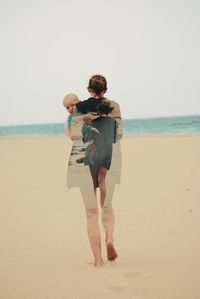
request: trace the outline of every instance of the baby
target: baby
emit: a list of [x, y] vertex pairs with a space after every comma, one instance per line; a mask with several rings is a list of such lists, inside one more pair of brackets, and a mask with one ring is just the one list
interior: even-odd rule
[[66, 120], [65, 126], [64, 128], [67, 136], [71, 139], [72, 137], [71, 128], [72, 114], [74, 109], [74, 105], [80, 101], [76, 95], [72, 93], [66, 95], [63, 100], [63, 104], [66, 109], [68, 112], [69, 113]]
[[[81, 102], [77, 96], [76, 94], [70, 93], [65, 96], [63, 100], [63, 104], [69, 113], [67, 117], [65, 127], [65, 131], [68, 137], [72, 139], [71, 124], [72, 119], [73, 115], [74, 112], [77, 111], [76, 104], [80, 103]], [[86, 136], [90, 135], [91, 136], [90, 143], [88, 146], [89, 153], [91, 164], [93, 164], [93, 159], [95, 151], [95, 145], [93, 140], [92, 139], [92, 135], [93, 137], [95, 136], [90, 133], [100, 134], [99, 130], [95, 128], [92, 127], [92, 122], [85, 117], [84, 119], [84, 123], [82, 127], [81, 131], [83, 135], [83, 140], [84, 140]], [[78, 112], [87, 113], [87, 112], [91, 112], [88, 106], [86, 110], [85, 104], [84, 106], [83, 104], [83, 109], [80, 109], [80, 106]], [[84, 162], [84, 158], [79, 158], [81, 159], [77, 159], [77, 163], [81, 163]]]

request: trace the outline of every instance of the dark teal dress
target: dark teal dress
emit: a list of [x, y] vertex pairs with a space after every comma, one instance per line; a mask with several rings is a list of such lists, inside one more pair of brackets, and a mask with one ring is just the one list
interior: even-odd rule
[[117, 132], [116, 121], [115, 119], [108, 116], [101, 116], [92, 121], [92, 127], [97, 129], [101, 133], [99, 134], [95, 134], [89, 131], [88, 129], [88, 133], [83, 136], [83, 142], [87, 142], [88, 141], [93, 140], [95, 147], [94, 155], [92, 161], [90, 159], [89, 146], [87, 147], [85, 156], [85, 160], [84, 164], [87, 165], [91, 165], [97, 167], [95, 168], [103, 167], [109, 170], [110, 168], [111, 163], [112, 159], [112, 152], [113, 146], [112, 146], [116, 141], [116, 136]]

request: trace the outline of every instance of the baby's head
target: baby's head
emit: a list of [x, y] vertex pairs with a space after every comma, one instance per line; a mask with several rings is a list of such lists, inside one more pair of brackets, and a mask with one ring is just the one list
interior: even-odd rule
[[71, 93], [69, 94], [68, 94], [64, 97], [63, 102], [64, 107], [65, 107], [70, 114], [71, 112], [72, 114], [73, 110], [74, 105], [78, 103], [79, 101], [80, 103], [80, 101], [76, 94]]

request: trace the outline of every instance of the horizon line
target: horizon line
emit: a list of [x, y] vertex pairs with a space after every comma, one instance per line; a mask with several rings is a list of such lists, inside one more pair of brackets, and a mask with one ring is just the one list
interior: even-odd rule
[[[122, 118], [122, 121], [140, 120], [149, 119], [154, 119], [167, 118], [184, 117], [199, 116], [200, 118], [200, 114], [186, 114], [184, 115], [174, 115], [168, 116], [170, 115], [164, 116], [154, 116], [146, 117]], [[17, 126], [22, 126], [39, 125], [63, 124], [66, 122], [46, 122], [44, 123], [29, 123], [13, 124], [0, 124], [0, 127]]]

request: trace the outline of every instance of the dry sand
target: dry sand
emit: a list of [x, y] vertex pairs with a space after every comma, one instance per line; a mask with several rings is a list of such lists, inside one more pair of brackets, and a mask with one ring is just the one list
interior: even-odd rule
[[119, 256], [116, 262], [111, 264], [107, 261], [104, 243], [104, 234], [101, 222], [102, 243], [104, 266], [96, 269], [92, 264], [93, 260], [87, 236], [85, 212], [79, 189], [75, 188], [68, 191], [65, 184], [67, 165], [71, 143], [66, 137], [40, 137], [34, 136], [0, 137], [0, 178], [1, 182], [0, 211], [0, 299], [108, 299], [120, 298], [127, 299], [200, 299], [200, 293], [200, 153], [200, 134], [164, 134], [162, 135], [142, 135], [126, 136], [121, 140], [123, 163], [121, 184], [116, 186], [113, 202], [115, 213], [115, 245]]

